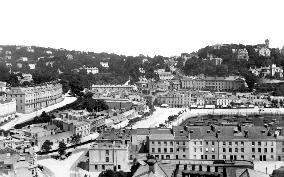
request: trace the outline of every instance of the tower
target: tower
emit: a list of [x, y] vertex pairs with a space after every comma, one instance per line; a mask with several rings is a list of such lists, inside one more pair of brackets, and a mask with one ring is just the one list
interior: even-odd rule
[[265, 43], [266, 48], [269, 48], [269, 40], [267, 39], [266, 38]]

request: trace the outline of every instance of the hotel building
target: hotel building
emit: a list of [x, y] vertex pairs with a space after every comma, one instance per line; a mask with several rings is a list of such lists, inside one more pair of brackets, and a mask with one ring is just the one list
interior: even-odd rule
[[20, 113], [30, 113], [36, 111], [45, 107], [47, 107], [60, 102], [63, 100], [62, 95], [62, 85], [59, 83], [53, 82], [49, 82], [51, 83], [47, 83], [40, 85], [24, 87], [11, 87], [11, 90], [7, 92], [7, 98], [10, 99], [15, 99], [16, 101], [16, 111]]

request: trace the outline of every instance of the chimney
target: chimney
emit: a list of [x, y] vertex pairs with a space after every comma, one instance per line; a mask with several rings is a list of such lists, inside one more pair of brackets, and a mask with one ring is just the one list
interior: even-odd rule
[[237, 126], [239, 132], [241, 132], [241, 125], [239, 123]]
[[248, 130], [244, 130], [244, 137], [248, 138]]
[[149, 168], [149, 172], [152, 172], [154, 175], [155, 171], [155, 163], [157, 162], [155, 158], [152, 156], [148, 155], [147, 160], [145, 162], [148, 164]]

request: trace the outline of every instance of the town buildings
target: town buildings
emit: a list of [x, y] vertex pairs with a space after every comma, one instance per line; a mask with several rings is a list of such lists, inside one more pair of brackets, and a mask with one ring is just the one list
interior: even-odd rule
[[12, 118], [14, 118], [16, 111], [16, 100], [14, 99], [0, 99], [0, 123], [1, 123], [5, 121], [10, 120]]
[[258, 52], [259, 56], [270, 57], [270, 54], [271, 52], [269, 48], [269, 41], [267, 38], [265, 41], [265, 44], [258, 44], [255, 49], [256, 52]]
[[96, 67], [90, 67], [82, 66], [84, 67], [79, 69], [84, 70], [88, 73], [86, 74], [92, 73], [90, 74], [95, 74], [99, 73], [99, 69]]
[[126, 91], [130, 91], [134, 89], [134, 86], [130, 85], [93, 85], [95, 84], [91, 85], [91, 89], [92, 91], [101, 92], [112, 92], [119, 91], [117, 92]]
[[189, 92], [169, 92], [163, 95], [160, 95], [158, 98], [158, 102], [161, 104], [166, 104], [170, 107], [176, 107], [180, 108], [185, 107], [190, 107], [191, 103], [191, 93]]
[[283, 77], [283, 68], [281, 67], [277, 67], [276, 63], [266, 67], [254, 68], [250, 68], [249, 71], [255, 75], [258, 76], [263, 77], [270, 76], [274, 76]]
[[0, 176], [19, 177], [35, 177], [38, 175], [37, 170], [37, 158], [36, 154], [22, 154], [15, 151], [9, 148], [3, 148], [5, 149], [0, 149]]
[[81, 137], [85, 137], [89, 135], [90, 135], [90, 124], [88, 122], [75, 120], [69, 119], [63, 119], [57, 118], [53, 120], [52, 119], [52, 124], [57, 126], [58, 127], [59, 127], [64, 131], [66, 132], [69, 131], [74, 135], [80, 135]]
[[22, 113], [28, 113], [36, 111], [44, 107], [47, 107], [62, 101], [62, 86], [60, 83], [54, 82], [49, 82], [51, 83], [47, 83], [40, 85], [24, 87], [11, 87], [11, 90], [7, 92], [7, 98], [10, 99], [15, 99], [16, 101], [16, 108], [17, 112]]
[[121, 143], [95, 143], [89, 150], [89, 166], [90, 172], [97, 172], [104, 171], [108, 169], [118, 171], [122, 170], [125, 171], [130, 171], [129, 154], [129, 145]]
[[200, 90], [222, 91], [230, 91], [237, 90], [244, 86], [245, 86], [245, 80], [242, 78], [237, 76], [219, 77], [208, 77], [200, 76], [202, 77], [194, 78], [185, 78], [181, 79], [181, 89]]
[[109, 63], [107, 61], [103, 61], [99, 63], [101, 64], [100, 65], [105, 68], [109, 68]]
[[244, 60], [248, 61], [249, 59], [249, 57], [248, 52], [246, 48], [242, 48], [244, 49], [232, 49], [233, 54], [236, 54], [237, 59], [240, 60]]

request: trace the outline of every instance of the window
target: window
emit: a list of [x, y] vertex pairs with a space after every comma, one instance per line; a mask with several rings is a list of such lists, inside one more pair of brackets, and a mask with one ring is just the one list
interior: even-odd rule
[[161, 148], [158, 148], [158, 152], [160, 153], [161, 152]]
[[185, 152], [185, 148], [183, 148], [183, 152]]
[[202, 152], [202, 148], [200, 148], [200, 152]]
[[255, 148], [252, 148], [252, 152], [255, 153]]
[[161, 155], [161, 159], [164, 159], [164, 155]]
[[241, 152], [244, 152], [244, 148], [241, 148]]
[[273, 153], [273, 148], [271, 148], [271, 152]]
[[165, 140], [164, 145], [167, 145], [167, 142]]
[[179, 148], [177, 148], [177, 152], [179, 152]]
[[154, 145], [154, 141], [152, 141], [152, 145]]
[[252, 159], [255, 160], [255, 155], [252, 155]]
[[96, 164], [95, 166], [95, 170], [98, 170], [98, 166]]
[[206, 141], [206, 145], [208, 145], [208, 141]]
[[267, 148], [264, 148], [264, 152], [267, 153]]
[[153, 147], [152, 150], [153, 154], [155, 151], [155, 149]]
[[185, 142], [183, 142], [183, 145], [185, 145]]
[[212, 159], [215, 159], [215, 155], [212, 155]]
[[167, 153], [167, 148], [164, 148], [164, 152]]
[[205, 155], [205, 159], [207, 159], [207, 155]]
[[105, 165], [102, 165], [102, 170], [105, 170]]
[[284, 152], [284, 148], [282, 148], [282, 152]]
[[223, 155], [223, 159], [225, 160], [226, 159], [226, 155]]
[[121, 167], [122, 166], [118, 165], [118, 169], [121, 169]]
[[207, 147], [205, 150], [207, 153], [209, 151]]
[[109, 157], [106, 157], [106, 162], [109, 162]]
[[238, 148], [235, 148], [235, 152], [238, 152]]
[[170, 148], [170, 152], [173, 152], [173, 148]]
[[216, 142], [212, 141], [212, 145], [215, 145], [215, 143]]
[[106, 155], [109, 155], [109, 150], [106, 150]]
[[183, 158], [186, 158], [186, 155], [183, 155]]
[[252, 142], [252, 146], [256, 145], [255, 144], [255, 142]]
[[196, 142], [194, 142], [194, 145], [196, 145]]
[[179, 145], [179, 141], [175, 142], [178, 144], [176, 145]]
[[216, 149], [212, 148], [212, 152], [215, 152], [215, 150]]
[[224, 140], [223, 145], [226, 145], [226, 142]]
[[229, 152], [232, 152], [232, 148], [229, 148]]
[[226, 152], [226, 148], [223, 148], [223, 152]]
[[173, 142], [171, 140], [170, 145], [173, 146]]
[[159, 140], [158, 145], [161, 145], [161, 142]]
[[258, 142], [258, 146], [261, 146], [261, 142]]
[[[194, 148], [194, 152], [196, 152], [196, 148]], [[283, 149], [284, 151], [284, 148]]]
[[232, 145], [232, 142], [229, 142], [229, 145]]
[[274, 159], [274, 157], [275, 156], [271, 155], [271, 159]]
[[241, 155], [241, 159], [244, 160], [244, 155]]

